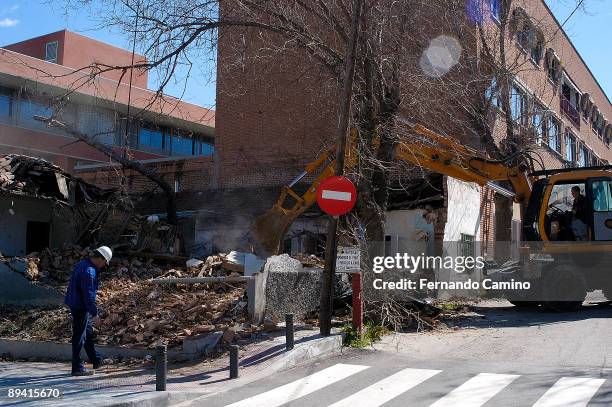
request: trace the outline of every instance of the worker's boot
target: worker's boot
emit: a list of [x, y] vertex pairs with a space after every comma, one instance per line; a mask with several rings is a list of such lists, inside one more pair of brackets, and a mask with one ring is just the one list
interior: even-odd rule
[[98, 362], [93, 364], [93, 368], [94, 370], [98, 369], [103, 366], [112, 365], [114, 362], [114, 360], [109, 358], [103, 358], [98, 360]]
[[83, 368], [83, 369], [76, 371], [74, 371], [70, 374], [73, 376], [90, 376], [95, 374], [95, 371], [93, 370]]

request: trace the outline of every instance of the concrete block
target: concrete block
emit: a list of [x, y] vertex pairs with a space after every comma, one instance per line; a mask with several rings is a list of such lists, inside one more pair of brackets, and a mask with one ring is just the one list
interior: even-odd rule
[[267, 283], [268, 275], [272, 272], [296, 272], [304, 270], [301, 264], [298, 260], [292, 258], [286, 254], [276, 256], [271, 256], [266, 260], [262, 271], [258, 272], [261, 268], [262, 260], [252, 255], [247, 255], [245, 259], [245, 275], [251, 275], [254, 277], [247, 285], [248, 309], [251, 322], [258, 325], [264, 321], [266, 307]]
[[223, 336], [223, 332], [214, 332], [209, 334], [195, 338], [187, 338], [183, 340], [182, 348], [184, 353], [195, 354], [201, 355], [206, 354], [214, 349], [217, 345]]
[[[300, 263], [298, 268], [293, 265], [291, 267], [278, 268], [269, 271], [266, 284], [266, 295], [265, 316], [273, 319], [282, 320], [287, 312], [295, 314], [298, 318], [303, 316], [309, 312], [317, 310], [319, 306], [322, 281], [323, 269], [303, 269]], [[290, 266], [287, 263], [283, 266]]]
[[269, 257], [266, 262], [266, 267], [268, 272], [290, 272], [294, 273], [303, 271], [303, 267], [300, 261], [296, 259], [292, 258], [286, 254], [280, 254], [282, 255], [273, 256]]
[[251, 276], [262, 271], [262, 268], [266, 261], [252, 254], [246, 254], [244, 258], [244, 276]]
[[265, 315], [266, 297], [266, 290], [267, 272], [262, 272], [254, 275], [252, 280], [250, 280], [247, 286], [248, 306], [249, 317], [252, 323], [258, 325], [263, 321]]
[[63, 294], [56, 290], [38, 285], [31, 282], [24, 276], [26, 264], [22, 261], [12, 261], [9, 265], [0, 262], [0, 281], [3, 281], [0, 285], [0, 304], [11, 305], [25, 306], [29, 305], [34, 306], [46, 306], [59, 305], [63, 304], [64, 297]]

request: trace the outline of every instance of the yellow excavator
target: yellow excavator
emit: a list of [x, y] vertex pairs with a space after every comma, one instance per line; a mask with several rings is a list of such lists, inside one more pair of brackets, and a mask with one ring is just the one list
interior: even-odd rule
[[[500, 279], [520, 279], [532, 281], [534, 290], [524, 295], [514, 293], [511, 302], [518, 306], [532, 306], [543, 305], [548, 309], [560, 311], [574, 310], [580, 307], [588, 291], [599, 289], [612, 301], [612, 166], [586, 167], [531, 171], [525, 160], [492, 160], [481, 155], [478, 151], [460, 143], [455, 139], [441, 135], [421, 125], [405, 123], [410, 137], [401, 139], [394, 151], [394, 158], [463, 181], [477, 183], [513, 200], [521, 206], [522, 236], [519, 249], [519, 258], [496, 270]], [[320, 183], [335, 174], [335, 147], [322, 154], [288, 185], [284, 187], [277, 201], [267, 212], [256, 219], [251, 228], [251, 233], [257, 245], [269, 254], [278, 254], [285, 234], [295, 220], [316, 202], [316, 190]], [[294, 190], [295, 185], [308, 176], [316, 177], [307, 190], [301, 195]], [[349, 146], [346, 158], [347, 167], [354, 165], [354, 154]]]

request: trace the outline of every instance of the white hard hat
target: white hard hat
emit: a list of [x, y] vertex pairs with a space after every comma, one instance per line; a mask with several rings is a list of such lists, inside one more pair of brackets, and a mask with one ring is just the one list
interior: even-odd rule
[[109, 247], [105, 246], [101, 246], [96, 249], [96, 250], [106, 261], [107, 264], [109, 264], [112, 258], [112, 251]]

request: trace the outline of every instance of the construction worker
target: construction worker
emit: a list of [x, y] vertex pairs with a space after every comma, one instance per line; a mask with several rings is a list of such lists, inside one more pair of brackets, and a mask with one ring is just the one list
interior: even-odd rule
[[581, 190], [579, 186], [576, 185], [571, 188], [571, 194], [574, 199], [572, 207], [572, 212], [573, 216], [572, 223], [572, 228], [576, 241], [587, 241], [587, 205], [586, 198], [581, 194]]
[[[100, 320], [96, 303], [96, 296], [99, 284], [99, 272], [108, 265], [112, 257], [112, 250], [106, 246], [98, 247], [92, 256], [77, 263], [71, 275], [64, 302], [70, 308], [72, 319], [72, 376], [84, 376], [94, 374], [95, 370], [104, 364], [109, 363], [109, 359], [105, 359], [95, 349], [93, 339], [93, 324], [100, 325]], [[81, 361], [80, 351], [84, 347], [88, 357], [93, 366], [93, 370], [86, 370]]]

